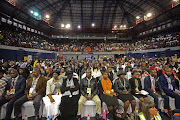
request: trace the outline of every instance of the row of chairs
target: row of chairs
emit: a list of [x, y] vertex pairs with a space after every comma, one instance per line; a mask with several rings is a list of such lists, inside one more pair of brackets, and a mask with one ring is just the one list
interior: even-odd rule
[[[81, 116], [83, 117], [87, 117], [89, 115], [90, 117], [94, 117], [96, 113], [96, 104], [91, 100], [87, 100], [84, 104], [83, 109], [82, 107], [82, 112]], [[28, 101], [26, 102], [25, 102], [21, 108], [22, 114], [22, 119], [26, 118], [25, 117], [26, 114], [27, 117], [31, 117], [34, 116], [34, 110], [33, 101]], [[7, 103], [5, 104], [1, 107], [1, 110], [0, 119], [4, 119], [6, 114], [6, 109]], [[42, 100], [41, 102], [41, 106], [39, 112], [39, 116], [42, 117], [48, 117], [48, 115], [47, 114], [43, 114], [43, 108], [44, 104]], [[124, 103], [120, 100], [118, 99], [119, 104], [118, 113], [123, 113], [124, 108], [123, 110]], [[175, 108], [175, 100], [174, 98], [170, 98], [170, 106], [171, 110], [174, 110]], [[159, 98], [159, 109], [161, 109], [164, 105], [163, 98]], [[140, 108], [139, 107], [139, 99], [135, 97], [136, 103], [136, 109]], [[102, 110], [105, 109], [107, 110], [107, 107], [105, 103], [102, 103]], [[127, 113], [131, 113], [132, 110], [131, 105], [130, 105], [128, 109]], [[151, 96], [148, 95], [148, 97], [149, 97], [151, 101], [155, 101], [154, 100]], [[13, 119], [14, 117], [14, 109], [11, 116]]]

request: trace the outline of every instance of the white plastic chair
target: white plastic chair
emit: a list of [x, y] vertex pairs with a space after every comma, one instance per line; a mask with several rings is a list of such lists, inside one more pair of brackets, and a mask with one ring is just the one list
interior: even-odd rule
[[[123, 113], [124, 111], [124, 104], [122, 100], [118, 99], [119, 106], [117, 112], [119, 113]], [[139, 108], [139, 99], [135, 97], [134, 97], [136, 101], [136, 108]], [[105, 109], [106, 109], [108, 113], [107, 105], [103, 102], [102, 106], [102, 110]], [[131, 103], [128, 108], [127, 113], [131, 114], [130, 113], [132, 112]]]
[[90, 118], [91, 117], [94, 117], [96, 114], [96, 106], [95, 102], [91, 100], [87, 100], [84, 104], [82, 110], [81, 117], [87, 117], [89, 113]]
[[[159, 97], [158, 100], [158, 104], [159, 104], [158, 108], [161, 109], [162, 109], [163, 106], [164, 108], [164, 99], [161, 97]], [[154, 103], [154, 98], [152, 96], [148, 95], [147, 95], [151, 102], [152, 100]]]
[[163, 106], [164, 108], [164, 99], [162, 97], [158, 97], [158, 104], [159, 104], [158, 108], [161, 109], [162, 109]]
[[[0, 109], [1, 109], [0, 118], [1, 120], [5, 118], [6, 114], [6, 108], [8, 103], [7, 103], [3, 105], [2, 105]], [[15, 118], [14, 113], [14, 108], [11, 115], [11, 118]]]
[[55, 101], [55, 103], [51, 103], [49, 97], [48, 96], [44, 97], [43, 98], [43, 107], [42, 105], [43, 109], [43, 113], [42, 117], [44, 117], [48, 118], [48, 116], [53, 120], [60, 114], [59, 106], [61, 102], [61, 100], [62, 94], [60, 95], [52, 95], [52, 96]]
[[175, 104], [175, 98], [169, 97], [169, 105], [171, 110], [172, 110], [176, 109]]
[[[121, 113], [125, 112], [124, 111], [124, 105], [123, 100], [122, 102], [119, 98], [118, 100], [119, 104], [118, 112]], [[136, 108], [139, 108], [139, 99], [135, 97], [134, 97], [136, 101]], [[127, 113], [129, 113], [129, 115], [132, 111], [131, 103], [128, 108]]]
[[[22, 114], [22, 119], [26, 118], [25, 117], [25, 114], [28, 118], [29, 117], [35, 116], [34, 111], [35, 113], [34, 104], [33, 106], [33, 101], [28, 101], [24, 103], [21, 108]], [[40, 103], [41, 105], [40, 106], [39, 113], [39, 117], [42, 117], [43, 108], [42, 107], [42, 101]]]

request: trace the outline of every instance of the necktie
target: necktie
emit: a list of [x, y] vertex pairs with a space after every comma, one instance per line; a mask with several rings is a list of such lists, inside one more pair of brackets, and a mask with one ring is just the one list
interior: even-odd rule
[[15, 78], [12, 79], [12, 83], [10, 89], [10, 90], [13, 89], [15, 82]]
[[155, 81], [153, 77], [153, 85], [152, 89], [155, 93]]

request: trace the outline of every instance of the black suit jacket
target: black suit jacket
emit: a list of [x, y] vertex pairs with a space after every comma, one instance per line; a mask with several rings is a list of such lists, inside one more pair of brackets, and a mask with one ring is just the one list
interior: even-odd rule
[[[152, 85], [151, 81], [150, 76], [147, 76], [144, 80], [144, 89], [151, 95], [155, 92], [152, 90], [152, 86], [150, 85]], [[158, 92], [162, 93], [163, 91], [160, 85], [159, 80], [158, 82], [156, 77], [155, 79], [155, 88], [156, 92]]]
[[[133, 78], [132, 77], [129, 81], [131, 88], [131, 94], [134, 95], [135, 95], [136, 91], [135, 88], [136, 90], [135, 79]], [[138, 90], [141, 91], [142, 89], [142, 87], [140, 79], [138, 77]]]
[[[24, 94], [24, 92], [26, 85], [26, 81], [24, 77], [18, 77], [18, 78], [15, 85], [15, 94], [12, 96], [16, 97]], [[7, 83], [6, 90], [5, 88], [5, 93], [6, 95], [6, 91], [10, 89], [12, 81], [12, 78], [10, 78]]]

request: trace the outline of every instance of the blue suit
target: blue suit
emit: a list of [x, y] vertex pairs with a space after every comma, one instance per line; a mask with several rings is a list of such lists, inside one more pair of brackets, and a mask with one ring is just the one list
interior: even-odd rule
[[[149, 94], [151, 96], [154, 98], [154, 101], [156, 105], [157, 110], [158, 108], [158, 95], [157, 97], [152, 89], [152, 83], [150, 77], [151, 76], [147, 76], [146, 78], [145, 76], [144, 83], [144, 88]], [[159, 80], [157, 80], [157, 77], [153, 79], [155, 79], [155, 89], [156, 93], [160, 94], [163, 99], [164, 97], [164, 108], [169, 110], [169, 99], [167, 95], [162, 95], [163, 90], [160, 85]]]
[[169, 89], [168, 86], [168, 82], [165, 76], [163, 75], [159, 77], [159, 81], [162, 88], [166, 94], [167, 95], [173, 98], [175, 98], [175, 103], [176, 109], [180, 109], [180, 96], [174, 93], [173, 91], [178, 88], [176, 86], [175, 84], [175, 80], [173, 76], [170, 76], [171, 82], [173, 89], [174, 90]]
[[26, 79], [25, 81], [24, 77], [18, 77], [17, 81], [16, 79], [15, 90], [15, 94], [14, 94], [12, 99], [7, 100], [5, 97], [6, 93], [6, 91], [10, 89], [12, 81], [12, 78], [8, 80], [4, 95], [3, 96], [1, 100], [0, 98], [0, 106], [1, 106], [6, 103], [8, 102], [6, 109], [6, 115], [5, 120], [9, 120], [11, 116], [13, 108], [14, 102], [24, 95], [24, 91], [26, 86]]

